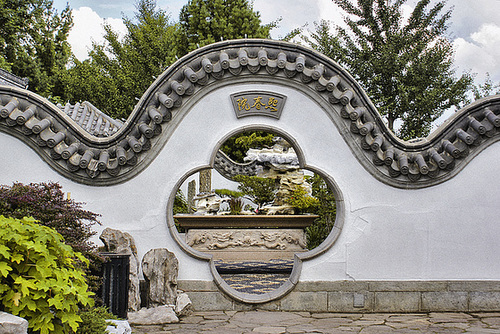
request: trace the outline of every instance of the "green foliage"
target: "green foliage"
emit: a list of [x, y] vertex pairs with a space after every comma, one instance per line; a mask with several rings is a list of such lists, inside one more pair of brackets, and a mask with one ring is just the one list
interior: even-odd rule
[[188, 204], [184, 195], [180, 189], [176, 192], [176, 194], [174, 200], [173, 210], [173, 214], [186, 213], [190, 212], [189, 211]]
[[240, 214], [243, 208], [243, 203], [242, 199], [232, 197], [229, 202], [230, 210], [230, 214], [232, 215], [236, 215]]
[[472, 85], [471, 89], [473, 94], [473, 99], [476, 100], [489, 96], [493, 95], [500, 94], [500, 83], [496, 83], [496, 84], [491, 80], [490, 75], [489, 73], [486, 73], [486, 76], [484, 84]]
[[176, 25], [170, 21], [169, 15], [161, 9], [157, 8], [155, 0], [139, 0], [134, 19], [124, 18], [124, 23], [127, 29], [127, 33], [124, 38], [120, 39], [118, 33], [113, 30], [110, 25], [105, 25], [105, 44], [95, 44], [89, 54], [90, 59], [81, 62], [75, 59], [72, 66], [64, 76], [65, 98], [73, 103], [82, 100], [87, 100], [91, 102], [98, 108], [115, 118], [127, 118], [138, 100], [157, 77], [171, 64], [175, 61], [176, 54], [174, 49]]
[[29, 218], [17, 219], [0, 216], [0, 299], [5, 311], [24, 318], [28, 320], [30, 328], [43, 334], [50, 333], [66, 333], [77, 330], [78, 324], [83, 319], [78, 315], [79, 305], [92, 306], [93, 300], [87, 286], [83, 271], [76, 267], [77, 261], [88, 265], [88, 260], [69, 246], [65, 244], [62, 236], [53, 229], [35, 223], [35, 219]]
[[60, 75], [65, 71], [71, 52], [70, 46], [67, 40], [68, 35], [73, 23], [69, 5], [59, 14], [53, 7], [53, 0], [0, 0], [0, 66], [18, 76], [23, 77], [28, 77], [30, 89], [46, 97], [50, 96], [55, 97], [62, 95], [60, 80]]
[[308, 244], [308, 249], [312, 249], [320, 245], [326, 238], [329, 235], [335, 221], [336, 211], [336, 204], [333, 192], [321, 176], [316, 174], [311, 177], [307, 177], [306, 181], [311, 184], [312, 190], [312, 196], [317, 199], [318, 203], [312, 207], [311, 213], [315, 213], [319, 216], [312, 225], [306, 228], [306, 232]]
[[98, 307], [94, 308], [91, 308], [80, 311], [79, 315], [81, 316], [82, 321], [79, 327], [78, 326], [77, 334], [104, 334], [109, 333], [105, 330], [109, 324], [105, 321], [108, 319], [117, 319], [116, 316], [108, 312], [108, 310], [104, 307]]
[[179, 24], [172, 23], [167, 13], [157, 7], [155, 0], [139, 0], [136, 5], [137, 10], [133, 19], [123, 18], [128, 32], [122, 40], [110, 25], [105, 25], [105, 44], [94, 44], [87, 60], [81, 62], [74, 58], [71, 68], [61, 76], [63, 92], [63, 98], [73, 103], [84, 100], [88, 100], [101, 110], [115, 118], [127, 119], [138, 100], [157, 77], [179, 57], [198, 47], [224, 39], [251, 37], [268, 37], [271, 26], [261, 26], [259, 14], [254, 12], [246, 0], [191, 0], [181, 11]]
[[181, 10], [179, 18], [180, 24], [177, 40], [178, 56], [181, 56], [200, 47], [223, 40], [246, 38], [269, 38], [269, 33], [273, 25], [261, 25], [260, 14], [253, 11], [252, 4], [245, 0], [190, 0]]
[[388, 1], [384, 0], [357, 0], [353, 3], [349, 0], [333, 0], [344, 11], [347, 28], [336, 26], [335, 33], [331, 34], [329, 22], [323, 21], [319, 23], [310, 39], [306, 38], [311, 46], [346, 67], [367, 92], [381, 114], [386, 118], [389, 128], [394, 130], [395, 120], [402, 120], [402, 125], [396, 134], [405, 139], [424, 136], [429, 133], [432, 122], [450, 107], [459, 105], [466, 100], [466, 93], [473, 77], [465, 74], [456, 79], [453, 67], [453, 45], [445, 36], [448, 22], [451, 16], [451, 10], [441, 13], [445, 6], [445, 1], [437, 1], [429, 8], [430, 0], [419, 0], [416, 5], [407, 22], [403, 19], [402, 9], [407, 0]]
[[102, 260], [97, 251], [97, 247], [89, 240], [97, 233], [92, 230], [92, 225], [99, 224], [98, 214], [82, 209], [83, 204], [67, 198], [61, 187], [58, 183], [33, 183], [26, 185], [14, 182], [12, 186], [0, 186], [0, 214], [6, 216], [20, 219], [24, 217], [33, 217], [43, 225], [55, 229], [64, 237], [65, 243], [71, 246], [74, 250], [83, 254], [90, 262], [90, 267], [84, 266], [92, 291], [96, 292], [101, 283], [101, 279], [99, 276]]
[[265, 178], [254, 176], [237, 175], [233, 179], [234, 181], [239, 182], [238, 189], [240, 191], [255, 203], [259, 206], [259, 209], [266, 203], [272, 202], [274, 200], [276, 189], [276, 184], [274, 179]]
[[222, 151], [229, 157], [234, 161], [239, 162], [244, 162], [244, 158], [247, 152], [251, 148], [258, 148], [269, 147], [273, 145], [274, 134], [262, 131], [253, 131], [251, 132], [244, 132], [237, 135], [231, 137], [226, 140], [220, 149]]
[[301, 186], [297, 186], [292, 193], [291, 197], [288, 198], [284, 201], [288, 204], [293, 206], [298, 212], [296, 213], [311, 213], [316, 211], [320, 203], [318, 199], [314, 197], [309, 195], [305, 188]]
[[242, 197], [244, 193], [233, 190], [227, 189], [215, 189], [215, 193], [220, 196], [223, 197], [228, 197], [235, 198]]

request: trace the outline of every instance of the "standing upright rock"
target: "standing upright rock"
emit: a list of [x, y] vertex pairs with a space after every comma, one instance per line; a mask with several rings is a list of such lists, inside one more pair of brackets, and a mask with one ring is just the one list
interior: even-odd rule
[[173, 253], [164, 248], [152, 249], [145, 254], [142, 260], [142, 268], [143, 274], [149, 286], [148, 301], [149, 307], [154, 307], [164, 305], [175, 305], [177, 296], [177, 288], [178, 260]]
[[133, 238], [129, 233], [109, 228], [106, 228], [100, 236], [100, 240], [104, 243], [106, 251], [118, 254], [125, 254], [130, 255], [129, 284], [129, 288], [128, 305], [129, 311], [139, 311], [141, 303], [140, 299], [139, 274], [139, 263], [136, 246]]

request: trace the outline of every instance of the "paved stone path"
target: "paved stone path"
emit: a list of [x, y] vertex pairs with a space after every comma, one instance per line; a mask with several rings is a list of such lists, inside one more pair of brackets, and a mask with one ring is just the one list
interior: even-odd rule
[[500, 313], [441, 313], [415, 314], [349, 314], [327, 313], [290, 312], [250, 311], [221, 311], [219, 312], [196, 312], [190, 316], [182, 318], [180, 323], [157, 326], [133, 326], [133, 333], [140, 334], [177, 334], [213, 333], [222, 334], [263, 333], [273, 334], [286, 333], [360, 333], [364, 334], [377, 333], [475, 333], [500, 333]]

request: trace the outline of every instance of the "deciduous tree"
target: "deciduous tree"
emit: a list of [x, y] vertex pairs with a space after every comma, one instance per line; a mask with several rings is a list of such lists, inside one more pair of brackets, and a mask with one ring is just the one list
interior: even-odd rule
[[21, 77], [28, 77], [30, 89], [42, 95], [56, 97], [62, 94], [59, 79], [61, 72], [65, 71], [71, 52], [70, 46], [67, 39], [72, 23], [71, 11], [68, 5], [60, 14], [53, 7], [53, 0], [0, 0], [0, 67], [4, 68]]
[[489, 73], [486, 73], [486, 77], [484, 83], [482, 84], [473, 85], [471, 89], [473, 94], [473, 100], [478, 100], [478, 99], [493, 95], [500, 94], [500, 83], [495, 83], [492, 81]]
[[176, 27], [166, 12], [157, 8], [155, 0], [140, 0], [137, 4], [137, 10], [133, 19], [123, 18], [128, 33], [123, 38], [109, 25], [105, 25], [105, 44], [95, 44], [89, 54], [89, 59], [82, 62], [75, 59], [74, 64], [65, 78], [66, 99], [73, 103], [82, 100], [88, 100], [101, 110], [116, 118], [127, 118], [139, 99], [159, 74], [175, 61], [174, 34]]
[[[471, 75], [465, 74], [457, 78], [453, 67], [454, 55], [453, 46], [445, 35], [452, 10], [445, 10], [445, 1], [437, 1], [430, 7], [430, 0], [419, 0], [408, 19], [403, 16], [403, 6], [408, 0], [333, 0], [345, 13], [345, 27], [337, 25], [332, 33], [327, 21], [320, 22], [310, 38], [306, 39], [312, 47], [327, 55], [345, 67], [361, 84], [386, 120], [389, 128], [405, 139], [424, 136], [430, 131], [431, 125], [445, 110], [466, 100], [466, 93], [472, 80]], [[398, 121], [403, 123], [400, 128], [395, 129]]]

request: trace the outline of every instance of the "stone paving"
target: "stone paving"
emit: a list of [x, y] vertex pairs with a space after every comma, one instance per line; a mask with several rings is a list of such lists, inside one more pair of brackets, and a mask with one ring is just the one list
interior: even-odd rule
[[218, 333], [224, 334], [263, 333], [273, 334], [286, 333], [360, 333], [364, 334], [381, 333], [500, 333], [500, 313], [441, 313], [405, 314], [384, 313], [366, 314], [322, 313], [296, 312], [247, 311], [217, 311], [213, 312], [196, 312], [189, 316], [182, 318], [180, 323], [157, 326], [133, 326], [133, 334], [173, 334]]

